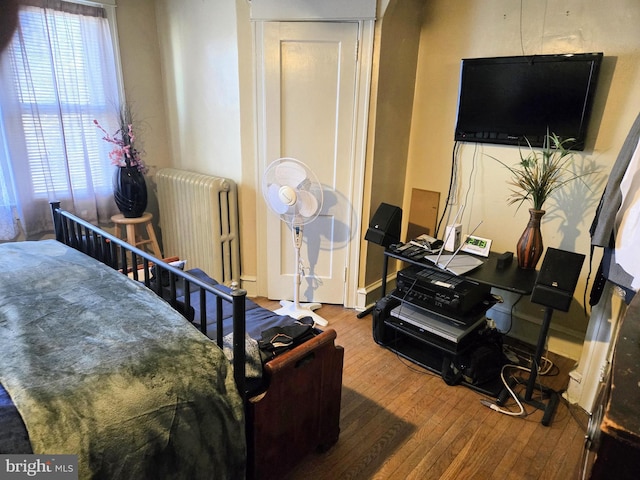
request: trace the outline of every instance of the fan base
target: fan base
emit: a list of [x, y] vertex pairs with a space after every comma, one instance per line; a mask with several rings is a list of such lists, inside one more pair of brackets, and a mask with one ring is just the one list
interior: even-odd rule
[[303, 317], [308, 316], [312, 318], [315, 324], [322, 326], [327, 326], [329, 322], [314, 312], [313, 310], [319, 309], [322, 305], [319, 303], [308, 303], [296, 304], [295, 302], [282, 300], [279, 304], [283, 307], [273, 312], [280, 315], [288, 315], [295, 319], [299, 319]]

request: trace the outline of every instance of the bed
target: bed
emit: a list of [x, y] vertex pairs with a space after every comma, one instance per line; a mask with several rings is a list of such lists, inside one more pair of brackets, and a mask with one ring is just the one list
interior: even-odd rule
[[[277, 478], [289, 471], [297, 461], [312, 450], [326, 450], [338, 440], [343, 351], [335, 342], [335, 330], [300, 327], [294, 319], [278, 316], [247, 299], [244, 289], [220, 285], [201, 271], [184, 271], [132, 246], [61, 209], [59, 203], [51, 203], [57, 239], [0, 245], [0, 266], [3, 270], [0, 303], [0, 453], [77, 454], [80, 478]], [[291, 327], [305, 330], [304, 342], [273, 353], [261, 336], [268, 328], [285, 329]]]

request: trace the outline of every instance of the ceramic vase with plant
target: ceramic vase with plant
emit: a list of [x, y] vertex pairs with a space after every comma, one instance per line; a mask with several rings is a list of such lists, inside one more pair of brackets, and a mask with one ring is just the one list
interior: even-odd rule
[[114, 146], [109, 154], [113, 165], [118, 167], [114, 175], [113, 182], [114, 200], [120, 211], [126, 218], [134, 218], [142, 216], [147, 206], [147, 189], [144, 175], [146, 171], [146, 167], [141, 157], [142, 152], [135, 147], [135, 137], [133, 127], [133, 117], [129, 105], [125, 104], [120, 110], [120, 128], [112, 135], [105, 131], [98, 121], [94, 119], [94, 123], [104, 134], [103, 139]]
[[562, 140], [554, 133], [547, 132], [541, 149], [536, 149], [527, 141], [529, 147], [527, 151], [519, 150], [520, 162], [514, 166], [509, 166], [497, 159], [495, 159], [508, 169], [513, 176], [509, 182], [512, 188], [508, 203], [521, 205], [527, 201], [531, 204], [529, 221], [517, 244], [516, 250], [519, 267], [525, 269], [535, 269], [538, 262], [542, 255], [544, 247], [540, 227], [541, 220], [545, 213], [544, 207], [545, 203], [555, 191], [561, 188], [569, 182], [581, 177], [568, 168], [573, 159], [573, 153], [568, 146], [575, 140], [570, 138]]

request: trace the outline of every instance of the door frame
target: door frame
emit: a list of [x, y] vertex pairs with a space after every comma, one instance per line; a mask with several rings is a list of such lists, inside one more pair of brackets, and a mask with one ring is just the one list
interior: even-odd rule
[[[351, 206], [352, 215], [350, 227], [353, 233], [346, 248], [347, 264], [345, 268], [344, 307], [351, 308], [356, 307], [362, 232], [362, 219], [369, 105], [371, 86], [375, 20], [348, 21], [358, 24], [358, 55], [356, 69], [356, 77], [354, 108], [355, 128], [353, 134], [352, 171], [353, 173], [347, 199]], [[254, 44], [256, 133], [256, 177], [254, 181], [256, 196], [257, 228], [257, 276], [256, 283], [257, 295], [266, 297], [268, 276], [267, 261], [267, 246], [266, 221], [267, 215], [271, 215], [266, 206], [261, 191], [261, 181], [268, 159], [266, 157], [265, 120], [266, 103], [264, 93], [264, 53], [262, 41], [265, 21], [255, 21], [252, 26], [253, 30]], [[314, 23], [330, 23], [315, 20]]]

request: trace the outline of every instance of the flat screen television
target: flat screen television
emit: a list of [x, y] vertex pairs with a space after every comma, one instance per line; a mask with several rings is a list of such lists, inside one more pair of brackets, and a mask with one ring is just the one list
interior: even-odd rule
[[462, 59], [461, 66], [455, 140], [459, 141], [519, 145], [527, 145], [527, 140], [534, 147], [542, 146], [547, 130], [563, 139], [573, 138], [571, 149], [583, 150], [603, 53], [583, 53]]

